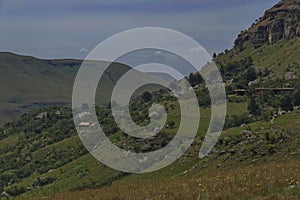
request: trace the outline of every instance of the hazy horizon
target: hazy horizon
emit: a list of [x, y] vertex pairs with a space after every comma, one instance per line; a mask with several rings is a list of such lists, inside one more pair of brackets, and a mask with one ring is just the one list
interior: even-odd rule
[[205, 0], [201, 1], [191, 0], [188, 2], [178, 0], [174, 1], [169, 0], [157, 1], [144, 1], [142, 2], [134, 0], [127, 1], [115, 0], [109, 2], [103, 1], [81, 1], [77, 0], [73, 1], [66, 0], [60, 1], [55, 0], [49, 1], [26, 0], [21, 2], [14, 0], [2, 0], [0, 3], [0, 24], [2, 28], [0, 39], [1, 44], [0, 51], [32, 56], [40, 58], [71, 58], [82, 59], [99, 43], [110, 36], [126, 30], [139, 27], [152, 26], [168, 28], [183, 32], [193, 38], [205, 47], [211, 54], [214, 52], [221, 52], [232, 47], [234, 40], [239, 32], [248, 27], [269, 8], [279, 0], [264, 1], [254, 0], [239, 1], [235, 0], [224, 1], [218, 0], [211, 1]]

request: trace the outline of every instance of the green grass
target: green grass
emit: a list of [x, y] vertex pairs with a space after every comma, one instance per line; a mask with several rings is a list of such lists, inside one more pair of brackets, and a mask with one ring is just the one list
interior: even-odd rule
[[[9, 187], [19, 186], [32, 188], [32, 191], [27, 192], [19, 197], [26, 197], [40, 195], [47, 195], [52, 193], [72, 190], [76, 189], [97, 187], [110, 183], [111, 181], [120, 179], [125, 181], [132, 178], [131, 177], [139, 179], [152, 179], [154, 176], [163, 178], [165, 177], [174, 178], [181, 175], [184, 171], [191, 169], [198, 161], [197, 157], [190, 159], [184, 159], [184, 163], [181, 161], [176, 162], [167, 168], [165, 168], [156, 172], [146, 174], [142, 176], [138, 175], [125, 176], [124, 178], [120, 177], [120, 173], [104, 166], [89, 154], [85, 154], [75, 160], [71, 160], [62, 166], [60, 167], [54, 167], [61, 161], [54, 161], [53, 168], [49, 168], [51, 172], [39, 173], [34, 173], [29, 177], [21, 180], [17, 183]], [[77, 149], [82, 146], [79, 136], [75, 135], [38, 149], [32, 153], [32, 160], [47, 160], [49, 153], [52, 155], [54, 150], [60, 154], [66, 153], [72, 155], [72, 151]], [[191, 148], [190, 152], [195, 155], [198, 154], [200, 139], [206, 132], [210, 119], [210, 107], [200, 109], [201, 119], [199, 126], [197, 138], [195, 140], [196, 145]], [[168, 102], [169, 116], [168, 120], [172, 120], [176, 123], [175, 128], [171, 129], [166, 129], [166, 133], [173, 135], [177, 130], [180, 119], [180, 108], [178, 104], [174, 102], [172, 103]], [[228, 103], [228, 115], [238, 114], [245, 110], [246, 104], [247, 103]], [[42, 187], [38, 189], [32, 187], [33, 182], [37, 179], [37, 177], [45, 178], [49, 177], [57, 179], [54, 183]], [[12, 139], [16, 136], [11, 136], [0, 141], [0, 145], [3, 142], [4, 149], [6, 144], [12, 145], [17, 142]], [[122, 138], [121, 133], [112, 134], [112, 138]], [[174, 104], [174, 110], [170, 108], [171, 104]], [[53, 108], [51, 112], [55, 112], [57, 110]], [[29, 115], [27, 118], [32, 121]], [[166, 103], [162, 101], [162, 105]], [[37, 123], [33, 121], [30, 123]], [[33, 117], [36, 114], [32, 114]]]
[[294, 38], [292, 39], [285, 39], [281, 40], [276, 43], [272, 44], [266, 44], [256, 49], [254, 49], [251, 45], [247, 45], [247, 47], [240, 53], [236, 55], [234, 53], [234, 49], [230, 50], [227, 54], [222, 55], [217, 59], [220, 61], [226, 63], [234, 61], [238, 61], [247, 57], [250, 56], [252, 57], [254, 65], [262, 69], [272, 69], [272, 75], [271, 79], [278, 78], [284, 79], [285, 72], [289, 65], [296, 65], [295, 71], [299, 74], [299, 66], [300, 62], [299, 58], [300, 46], [299, 48], [300, 38]]
[[[21, 115], [22, 113], [31, 109], [39, 107], [40, 106], [33, 103], [45, 103], [46, 105], [62, 105], [71, 104], [72, 90], [76, 74], [81, 64], [82, 60], [43, 60], [27, 56], [22, 56], [9, 53], [0, 53], [0, 65], [1, 69], [0, 78], [0, 89], [4, 95], [1, 95], [0, 100], [0, 124], [10, 121]], [[116, 63], [109, 67], [109, 73], [105, 73], [102, 79], [101, 86], [97, 89], [101, 90], [101, 94], [97, 92], [97, 99], [99, 104], [105, 104], [108, 102], [110, 91], [113, 87], [116, 78], [117, 78], [129, 69], [129, 67], [121, 64]]]
[[[235, 199], [238, 197], [242, 199], [298, 199], [300, 195], [298, 187], [300, 186], [299, 165], [299, 153], [295, 155], [288, 152], [288, 149], [299, 151], [299, 141], [292, 136], [298, 136], [299, 130], [300, 112], [295, 112], [277, 118], [272, 126], [270, 122], [257, 122], [249, 124], [247, 127], [241, 127], [229, 129], [222, 134], [222, 138], [229, 136], [233, 138], [239, 133], [244, 130], [249, 129], [255, 132], [259, 131], [262, 135], [264, 131], [277, 132], [284, 130], [289, 130], [284, 132], [286, 139], [284, 144], [275, 144], [278, 153], [272, 154], [268, 154], [261, 158], [256, 162], [251, 162], [256, 156], [252, 156], [242, 161], [235, 160], [249, 154], [253, 150], [263, 150], [267, 148], [267, 143], [261, 143], [256, 147], [246, 143], [238, 148], [238, 152], [242, 153], [239, 157], [233, 156], [229, 156], [228, 154], [218, 155], [219, 151], [228, 148], [221, 146], [216, 146], [216, 152], [210, 153], [210, 156], [201, 160], [197, 158], [197, 151], [194, 152], [193, 156], [187, 159], [183, 157], [171, 165], [155, 172], [143, 174], [134, 174], [115, 181], [110, 185], [102, 187], [98, 189], [70, 192], [62, 192], [48, 196], [49, 192], [53, 190], [51, 185], [45, 187], [44, 192], [33, 194], [38, 195], [48, 194], [44, 199], [67, 199], [78, 198], [85, 199], [87, 198], [94, 199], [100, 198], [107, 199], [180, 199], [184, 198], [197, 199], [200, 195], [201, 199]], [[93, 167], [96, 171], [105, 173], [104, 167], [94, 165], [95, 160], [89, 156], [83, 157], [63, 167], [63, 169], [68, 169], [71, 173], [86, 166]], [[73, 180], [77, 184], [81, 184], [67, 173], [60, 178]], [[62, 182], [58, 181], [57, 184], [74, 184], [68, 181]], [[58, 169], [50, 175], [59, 177]], [[28, 193], [24, 198], [32, 194]], [[221, 163], [221, 167], [216, 167]], [[194, 151], [193, 147], [190, 151]]]

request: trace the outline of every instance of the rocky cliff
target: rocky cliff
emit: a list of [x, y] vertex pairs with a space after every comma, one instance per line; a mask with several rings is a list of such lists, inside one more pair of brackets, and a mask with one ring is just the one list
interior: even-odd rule
[[238, 37], [235, 41], [235, 46], [236, 50], [241, 51], [244, 49], [246, 43], [250, 43], [255, 49], [267, 43], [271, 44], [276, 42], [284, 38], [291, 38], [300, 37], [300, 0], [283, 0], [270, 9], [265, 12], [264, 16], [260, 18], [247, 30], [240, 33]]

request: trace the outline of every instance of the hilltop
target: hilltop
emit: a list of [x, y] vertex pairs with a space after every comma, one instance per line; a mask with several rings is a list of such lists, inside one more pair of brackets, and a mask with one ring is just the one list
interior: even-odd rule
[[248, 30], [241, 32], [237, 38], [234, 43], [237, 50], [242, 51], [244, 47], [245, 43], [249, 42], [254, 48], [258, 48], [262, 46], [267, 43], [269, 44], [273, 44], [283, 39], [287, 39], [296, 38], [300, 36], [300, 0], [283, 0], [270, 9], [266, 11], [264, 15], [257, 20]]
[[216, 62], [222, 67], [224, 65], [229, 65], [235, 62], [239, 62], [246, 59], [251, 58], [252, 62], [250, 67], [254, 68], [258, 79], [251, 80], [251, 83], [256, 83], [256, 87], [260, 86], [261, 87], [268, 85], [275, 85], [278, 87], [282, 87], [290, 85], [295, 87], [300, 77], [300, 63], [299, 59], [300, 45], [300, 0], [285, 0], [280, 2], [265, 12], [265, 14], [261, 17], [246, 30], [241, 31], [234, 43], [234, 47], [231, 49], [219, 54], [216, 59]]

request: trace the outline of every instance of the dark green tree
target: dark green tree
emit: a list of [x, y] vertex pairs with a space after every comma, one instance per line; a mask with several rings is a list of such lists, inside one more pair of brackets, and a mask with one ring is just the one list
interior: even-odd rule
[[261, 114], [261, 110], [259, 106], [256, 101], [254, 96], [251, 96], [249, 101], [248, 108], [249, 113], [253, 115], [258, 116]]
[[151, 100], [152, 98], [152, 94], [149, 92], [145, 92], [142, 94], [142, 98], [144, 102], [147, 102]]
[[213, 53], [213, 58], [214, 60], [217, 56], [216, 53]]
[[257, 75], [255, 69], [251, 67], [251, 68], [248, 69], [246, 73], [246, 77], [247, 81], [254, 81], [257, 77]]
[[290, 97], [284, 96], [286, 97], [283, 97], [280, 104], [280, 108], [285, 111], [291, 111], [293, 110], [292, 99]]
[[168, 122], [169, 129], [170, 127], [171, 129], [175, 127], [175, 122], [173, 121], [172, 121]]
[[292, 96], [292, 99], [294, 106], [300, 106], [300, 90], [295, 90], [295, 91]]

